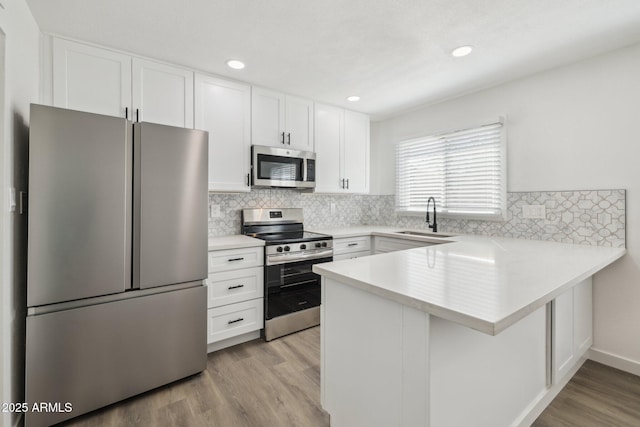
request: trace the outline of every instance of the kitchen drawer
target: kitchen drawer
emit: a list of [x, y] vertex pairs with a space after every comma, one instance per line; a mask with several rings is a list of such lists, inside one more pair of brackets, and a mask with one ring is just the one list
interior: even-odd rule
[[371, 255], [371, 253], [368, 249], [364, 251], [352, 252], [348, 253], [344, 253], [336, 255], [334, 254], [333, 260], [336, 261], [348, 259], [352, 259]]
[[252, 247], [237, 249], [210, 251], [208, 261], [208, 272], [211, 273], [253, 267], [262, 266], [264, 257], [264, 249], [263, 245], [258, 247]]
[[365, 251], [370, 251], [371, 247], [371, 236], [359, 236], [355, 237], [334, 239], [333, 242], [334, 256], [349, 253]]
[[227, 305], [220, 307], [209, 309], [207, 313], [207, 343], [209, 344], [257, 330], [262, 329], [264, 325], [264, 318], [263, 297], [258, 299]]
[[207, 280], [208, 298], [208, 308], [212, 308], [220, 306], [254, 299], [264, 297], [263, 284], [264, 280], [263, 267], [253, 267], [244, 269], [234, 270], [216, 273], [210, 273]]
[[374, 242], [375, 252], [376, 254], [396, 251], [419, 247], [429, 246], [433, 244], [433, 243], [424, 242], [406, 239], [401, 239], [391, 238], [376, 236]]

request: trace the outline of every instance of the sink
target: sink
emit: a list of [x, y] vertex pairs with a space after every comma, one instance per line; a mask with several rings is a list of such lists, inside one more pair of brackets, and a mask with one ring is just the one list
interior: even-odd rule
[[437, 233], [425, 231], [426, 232], [416, 231], [406, 230], [404, 231], [399, 231], [396, 233], [401, 234], [402, 234], [418, 236], [426, 237], [441, 238], [452, 237], [455, 235], [443, 233]]

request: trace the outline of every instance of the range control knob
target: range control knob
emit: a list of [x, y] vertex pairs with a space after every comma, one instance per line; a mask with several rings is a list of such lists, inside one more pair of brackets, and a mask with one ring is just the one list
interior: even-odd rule
[[300, 246], [300, 250], [305, 250], [307, 248], [305, 244], [301, 244]]
[[285, 253], [286, 252], [290, 251], [290, 247], [289, 246], [285, 246], [284, 249]]
[[321, 246], [323, 247], [327, 247], [327, 242], [322, 242]]
[[315, 247], [317, 248], [320, 248], [321, 247], [321, 243], [317, 242], [319, 243], [315, 243]]
[[276, 248], [277, 252], [282, 252], [283, 250], [284, 249], [280, 246]]

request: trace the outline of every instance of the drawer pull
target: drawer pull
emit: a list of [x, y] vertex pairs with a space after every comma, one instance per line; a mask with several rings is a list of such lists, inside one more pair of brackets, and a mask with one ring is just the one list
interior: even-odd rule
[[358, 243], [349, 243], [347, 246], [349, 247], [358, 246]]
[[242, 318], [240, 318], [233, 320], [228, 321], [228, 325], [229, 325], [240, 322], [244, 320], [244, 318], [240, 317]]
[[244, 259], [244, 257], [240, 257], [238, 258], [234, 258], [228, 259], [228, 262], [232, 262], [245, 260]]
[[228, 290], [231, 290], [240, 288], [244, 287], [244, 284], [237, 284], [239, 285], [230, 286], [229, 285]]

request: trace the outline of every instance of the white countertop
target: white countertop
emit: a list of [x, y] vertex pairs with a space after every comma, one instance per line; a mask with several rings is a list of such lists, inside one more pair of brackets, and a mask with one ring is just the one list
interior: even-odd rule
[[[400, 227], [378, 226], [356, 226], [356, 227], [325, 229], [312, 229], [308, 231], [311, 231], [331, 235], [334, 239], [355, 237], [362, 236], [380, 236], [433, 243], [443, 243], [455, 241], [459, 239], [460, 235], [456, 235], [445, 233], [434, 233], [429, 230], [425, 229], [420, 230]], [[406, 234], [401, 232], [403, 231], [412, 231], [418, 234]]]
[[[553, 299], [574, 285], [592, 275], [625, 254], [625, 249], [577, 245], [529, 240], [462, 235], [450, 238], [453, 242], [353, 259], [313, 265], [316, 273], [448, 320], [456, 322], [491, 335], [495, 335]], [[377, 235], [396, 235], [397, 227], [355, 227], [348, 229], [330, 230], [313, 230], [330, 234], [337, 238], [370, 234]]]
[[341, 238], [354, 237], [368, 235], [379, 232], [383, 233], [401, 230], [404, 228], [383, 226], [354, 226], [354, 227], [318, 229], [316, 228], [309, 228], [309, 231], [330, 235], [334, 238]]
[[228, 249], [236, 249], [250, 247], [264, 246], [265, 242], [262, 240], [242, 235], [231, 235], [227, 236], [223, 236], [213, 237], [208, 239], [208, 251]]

